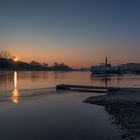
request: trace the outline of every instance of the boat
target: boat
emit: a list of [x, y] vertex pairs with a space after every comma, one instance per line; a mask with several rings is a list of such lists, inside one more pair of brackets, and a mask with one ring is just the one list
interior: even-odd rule
[[91, 66], [90, 71], [94, 74], [121, 74], [125, 73], [125, 70], [120, 67], [118, 66], [120, 65], [116, 66], [112, 66], [112, 65], [108, 63], [108, 60], [106, 56], [105, 61], [105, 63], [102, 63], [98, 66]]

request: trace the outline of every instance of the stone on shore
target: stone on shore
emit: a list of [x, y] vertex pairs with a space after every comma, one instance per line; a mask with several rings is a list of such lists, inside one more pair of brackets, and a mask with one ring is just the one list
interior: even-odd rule
[[106, 111], [112, 116], [111, 118], [113, 123], [117, 124], [122, 130], [122, 139], [125, 140], [140, 140], [140, 89], [136, 89], [129, 88], [125, 89], [121, 89], [120, 91], [110, 92], [105, 95], [94, 97], [90, 97], [84, 101], [87, 103], [95, 104], [104, 106]]

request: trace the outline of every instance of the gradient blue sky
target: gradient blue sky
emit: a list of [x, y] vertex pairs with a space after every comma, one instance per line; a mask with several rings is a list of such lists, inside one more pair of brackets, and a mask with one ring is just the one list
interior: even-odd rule
[[139, 56], [140, 48], [140, 0], [0, 0], [0, 49], [5, 49], [7, 50], [20, 59], [26, 61], [37, 60], [41, 62], [47, 62], [51, 64], [56, 61], [59, 62], [63, 62], [71, 66], [76, 67], [84, 67], [92, 65], [104, 61], [104, 58], [107, 56], [113, 64], [116, 64], [130, 62], [140, 62], [140, 54]]

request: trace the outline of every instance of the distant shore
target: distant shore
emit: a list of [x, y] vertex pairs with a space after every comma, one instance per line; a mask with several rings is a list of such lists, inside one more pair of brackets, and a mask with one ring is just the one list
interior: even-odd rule
[[113, 123], [117, 124], [123, 130], [122, 139], [132, 140], [136, 140], [140, 139], [140, 88], [124, 88], [118, 91], [112, 91], [108, 93], [105, 95], [93, 97], [90, 97], [84, 101], [87, 103], [95, 104], [104, 106], [106, 111], [113, 116], [111, 118]]

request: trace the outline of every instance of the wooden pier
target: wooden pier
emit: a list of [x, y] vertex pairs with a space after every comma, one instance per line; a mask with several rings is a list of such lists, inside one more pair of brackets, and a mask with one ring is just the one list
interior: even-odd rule
[[61, 84], [56, 86], [56, 90], [70, 90], [74, 91], [89, 92], [101, 92], [116, 91], [121, 89], [117, 87], [110, 87], [98, 86], [94, 86], [80, 85], [73, 85]]

